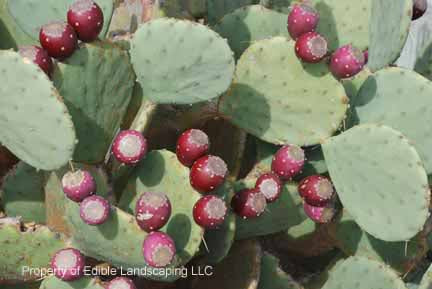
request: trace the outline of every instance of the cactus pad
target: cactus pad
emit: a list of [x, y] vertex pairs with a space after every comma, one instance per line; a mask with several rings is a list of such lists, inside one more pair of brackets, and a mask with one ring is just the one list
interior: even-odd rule
[[236, 1], [230, 0], [206, 0], [207, 2], [208, 22], [210, 25], [214, 25], [218, 23], [223, 16], [233, 11], [238, 8], [245, 6], [254, 4], [258, 4], [259, 0], [234, 0]]
[[7, 7], [7, 0], [0, 0], [0, 49], [12, 49], [10, 48], [17, 49], [21, 45], [28, 45], [35, 44], [38, 42], [33, 39], [22, 30], [18, 25], [12, 16], [11, 16]]
[[19, 158], [34, 167], [47, 170], [56, 169], [64, 165], [71, 159], [75, 146], [75, 130], [70, 116], [57, 91], [44, 73], [35, 65], [12, 51], [0, 51], [0, 79], [7, 84], [0, 87], [0, 141], [4, 145]]
[[[173, 103], [182, 104], [199, 102], [209, 100], [218, 96], [226, 91], [231, 83], [234, 71], [234, 60], [228, 44], [217, 34], [203, 25], [188, 21], [162, 18], [142, 24], [135, 34], [131, 42], [131, 59], [139, 81], [143, 89], [144, 95], [148, 96], [150, 100], [160, 103]], [[163, 33], [164, 37], [159, 37]]]
[[432, 287], [432, 264], [425, 273], [422, 278], [419, 286], [418, 289], [431, 289]]
[[78, 280], [70, 282], [63, 281], [53, 276], [52, 276], [45, 279], [44, 280], [41, 285], [40, 289], [78, 289], [76, 288], [83, 289], [104, 289], [105, 287], [98, 281], [89, 277], [83, 277]]
[[348, 100], [343, 87], [328, 71], [327, 65], [323, 63], [310, 65], [304, 64], [296, 57], [294, 49], [294, 42], [282, 37], [276, 37], [256, 42], [247, 49], [238, 62], [236, 73], [236, 79], [229, 92], [223, 96], [219, 104], [219, 110], [235, 124], [261, 139], [276, 144], [290, 143], [300, 145], [313, 145], [332, 135], [339, 127], [345, 116]]
[[291, 2], [295, 2], [291, 0], [260, 0], [260, 4], [268, 8], [279, 12], [282, 13], [288, 14], [290, 12], [290, 8]]
[[290, 276], [282, 270], [279, 266], [279, 259], [269, 253], [264, 252], [261, 262], [261, 269], [260, 278], [258, 286], [258, 289], [301, 289], [302, 287]]
[[323, 150], [331, 178], [342, 203], [362, 229], [377, 238], [386, 241], [405, 241], [410, 239], [422, 230], [428, 216], [428, 209], [430, 198], [430, 193], [425, 170], [418, 154], [409, 141], [399, 132], [385, 126], [371, 124], [357, 126], [336, 137], [331, 138], [323, 144]]

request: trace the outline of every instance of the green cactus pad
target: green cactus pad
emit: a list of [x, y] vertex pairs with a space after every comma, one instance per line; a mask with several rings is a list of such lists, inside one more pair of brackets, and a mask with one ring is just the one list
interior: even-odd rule
[[279, 259], [274, 256], [264, 252], [261, 262], [261, 268], [260, 279], [258, 285], [258, 289], [301, 289], [302, 287], [290, 276], [282, 270], [279, 266]]
[[191, 15], [196, 18], [202, 18], [206, 15], [207, 11], [207, 0], [182, 0], [183, 4]]
[[[203, 25], [183, 20], [161, 18], [142, 24], [135, 34], [131, 42], [131, 59], [144, 93], [149, 99], [158, 103], [174, 103], [181, 104], [194, 103], [209, 100], [218, 96], [226, 91], [231, 83], [234, 70], [234, 61], [231, 50], [225, 41], [213, 31]], [[163, 33], [164, 37], [159, 37]]]
[[372, 73], [370, 71], [367, 67], [364, 67], [359, 73], [354, 76], [350, 78], [342, 79], [340, 80], [344, 87], [348, 97], [350, 98], [350, 100], [355, 98], [360, 90], [362, 86], [367, 79]]
[[75, 125], [79, 141], [74, 156], [75, 161], [90, 163], [98, 163], [103, 161], [110, 145], [118, 130], [131, 98], [134, 85], [135, 76], [126, 52], [110, 43], [98, 42], [84, 45], [69, 58], [59, 64], [53, 75], [53, 82], [65, 100]]
[[322, 147], [331, 178], [342, 203], [362, 229], [376, 238], [386, 241], [407, 241], [421, 231], [429, 214], [428, 210], [430, 198], [430, 192], [427, 180], [427, 176], [418, 154], [409, 141], [399, 132], [382, 125], [369, 124], [357, 126], [325, 142]]
[[261, 139], [276, 144], [290, 143], [300, 145], [311, 145], [319, 143], [334, 133], [339, 127], [346, 114], [348, 100], [343, 87], [329, 72], [326, 64], [304, 64], [296, 57], [294, 49], [294, 42], [282, 37], [273, 38], [256, 42], [247, 49], [238, 62], [236, 73], [236, 79], [229, 92], [221, 98], [219, 110], [235, 124]]
[[[393, 63], [398, 57], [403, 48], [408, 35], [411, 23], [413, 4], [412, 0], [400, 0], [384, 1], [372, 1], [371, 14], [369, 25], [370, 34], [369, 35], [369, 60], [367, 65], [373, 72], [385, 67], [389, 64]], [[354, 18], [358, 18], [357, 14]]]
[[283, 13], [288, 14], [290, 11], [290, 7], [292, 0], [260, 0], [260, 4], [270, 9]]
[[356, 98], [353, 102], [354, 108], [354, 118], [360, 123], [380, 123], [391, 127], [401, 132], [412, 141], [422, 160], [428, 174], [432, 173], [432, 153], [430, 149], [432, 146], [432, 132], [427, 124], [432, 122], [432, 83], [415, 72], [401, 68], [391, 67], [379, 71], [374, 74], [365, 82]]
[[282, 36], [289, 37], [286, 27], [287, 15], [266, 8], [260, 5], [252, 5], [240, 8], [229, 14], [225, 15], [215, 29], [221, 36], [227, 39], [232, 50], [234, 51], [236, 59], [240, 58], [241, 54], [253, 43], [256, 41], [275, 36]]
[[428, 39], [424, 41], [426, 42], [423, 48], [418, 54], [418, 56], [415, 63], [414, 70], [430, 80], [432, 80], [432, 39]]
[[234, 0], [236, 1], [230, 0], [207, 0], [207, 11], [208, 15], [207, 19], [208, 23], [212, 26], [218, 23], [222, 17], [238, 8], [245, 6], [254, 4], [258, 4], [259, 0]]
[[46, 218], [44, 184], [44, 174], [42, 171], [38, 171], [32, 167], [22, 162], [20, 162], [12, 172], [5, 177], [1, 191], [2, 191], [2, 203], [6, 214], [10, 217], [21, 217], [23, 222], [35, 222], [39, 224], [43, 224], [46, 222]]
[[407, 289], [403, 282], [394, 271], [388, 268], [382, 263], [362, 257], [351, 257], [336, 265], [333, 269], [330, 274], [329, 280], [327, 281], [322, 289], [348, 288], [363, 289], [379, 288], [388, 289]]
[[422, 278], [419, 286], [418, 289], [432, 289], [432, 264], [425, 273]]
[[46, 75], [35, 65], [12, 51], [0, 51], [0, 79], [8, 85], [2, 85], [0, 91], [0, 142], [4, 145], [19, 158], [33, 167], [48, 170], [56, 169], [64, 165], [71, 159], [75, 146], [75, 132], [73, 124], [67, 109], [59, 95]]
[[41, 285], [40, 289], [95, 289], [103, 289], [105, 288], [100, 282], [95, 279], [88, 277], [83, 277], [78, 280], [70, 282], [63, 281], [53, 276], [52, 276], [45, 279], [44, 280]]
[[37, 44], [38, 42], [26, 34], [18, 25], [12, 16], [11, 16], [7, 7], [7, 0], [0, 0], [0, 49], [17, 49], [19, 45], [24, 45]]
[[[39, 33], [41, 26], [53, 21], [66, 21], [66, 17], [69, 6], [76, 0], [42, 0], [44, 1], [36, 0], [7, 0], [8, 8], [12, 16], [18, 24], [28, 35], [37, 40], [39, 39]], [[113, 0], [94, 0], [102, 9], [104, 16], [104, 23], [102, 31], [99, 36], [103, 38], [108, 29], [113, 11]]]

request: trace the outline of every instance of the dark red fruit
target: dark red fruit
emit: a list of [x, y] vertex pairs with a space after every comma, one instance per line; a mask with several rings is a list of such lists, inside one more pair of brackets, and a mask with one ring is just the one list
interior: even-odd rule
[[224, 181], [227, 174], [227, 166], [225, 162], [219, 157], [210, 155], [207, 155], [202, 157], [195, 161], [190, 171], [190, 183], [193, 188], [199, 192], [204, 193], [214, 190], [224, 183]]
[[231, 206], [235, 213], [245, 219], [250, 218], [254, 218], [259, 216], [265, 211], [266, 205], [266, 199], [263, 193], [258, 190], [254, 188], [255, 189], [248, 189], [242, 190], [236, 193], [232, 199]]
[[365, 64], [365, 59], [364, 54], [360, 49], [356, 48], [351, 45], [346, 45], [339, 48], [332, 54], [330, 62], [330, 70], [335, 77], [339, 79], [352, 77], [362, 70]]
[[305, 178], [300, 182], [298, 186], [298, 190], [305, 202], [311, 205], [316, 206], [325, 206], [333, 197], [335, 192], [332, 184], [330, 180], [324, 176], [318, 175], [313, 175]]
[[146, 192], [141, 195], [136, 204], [135, 213], [137, 223], [144, 231], [149, 232], [157, 230], [161, 228], [166, 224], [170, 217], [171, 213], [171, 204], [167, 196], [163, 193], [150, 192]]
[[427, 0], [413, 0], [413, 11], [412, 20], [415, 20], [423, 16], [427, 9], [428, 3], [427, 5]]
[[67, 18], [68, 22], [75, 30], [79, 39], [84, 42], [90, 42], [96, 39], [101, 31], [103, 27], [104, 20], [103, 17], [103, 13], [101, 9], [94, 1], [90, 0], [76, 0], [70, 7], [67, 14]]
[[196, 160], [207, 153], [209, 148], [209, 139], [207, 135], [203, 131], [196, 129], [191, 129], [184, 132], [179, 138], [177, 142], [176, 152], [178, 160], [185, 166], [191, 166], [194, 162]]
[[31, 46], [20, 46], [18, 51], [21, 56], [27, 59], [35, 64], [49, 76], [52, 74], [53, 68], [53, 63], [51, 58], [45, 50], [37, 46]]
[[256, 189], [263, 193], [268, 203], [270, 203], [276, 201], [280, 196], [282, 189], [282, 184], [280, 179], [276, 174], [272, 173], [268, 173], [261, 175], [257, 180], [255, 186]]
[[227, 213], [227, 209], [225, 201], [221, 198], [217, 196], [213, 195], [204, 196], [198, 200], [193, 209], [193, 214], [195, 222], [199, 225], [207, 229], [212, 229], [217, 227], [223, 223], [225, 219]]
[[288, 26], [288, 31], [291, 37], [295, 40], [302, 35], [309, 32], [315, 31], [319, 21], [320, 17], [318, 11], [311, 6], [307, 4], [302, 3], [300, 4], [295, 4], [292, 8], [291, 12], [289, 13], [287, 22]]
[[295, 145], [285, 145], [277, 151], [273, 158], [272, 163], [272, 172], [279, 176], [280, 180], [289, 180], [301, 171], [304, 165], [305, 159], [304, 151], [299, 147]]
[[309, 32], [304, 34], [298, 38], [295, 44], [295, 52], [298, 58], [304, 62], [311, 63], [317, 63], [321, 61], [326, 55], [328, 50], [327, 45], [327, 41], [322, 36], [315, 32]]
[[315, 206], [308, 204], [304, 201], [303, 207], [306, 214], [310, 219], [317, 223], [327, 223], [331, 221], [335, 215], [336, 213], [336, 209], [334, 203], [335, 202], [329, 202], [326, 206], [320, 207]]
[[68, 24], [64, 22], [52, 22], [52, 23], [42, 26], [39, 36], [40, 43], [50, 56], [57, 59], [63, 59], [71, 56], [77, 47], [78, 43], [76, 34], [73, 28]]

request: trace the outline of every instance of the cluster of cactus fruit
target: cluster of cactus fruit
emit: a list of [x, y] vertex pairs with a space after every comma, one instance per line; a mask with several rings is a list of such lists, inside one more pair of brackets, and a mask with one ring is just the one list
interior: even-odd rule
[[432, 121], [432, 39], [427, 40], [412, 70], [394, 65], [406, 42], [412, 21], [429, 17], [425, 0], [0, 0], [0, 160], [0, 288], [49, 289], [225, 288], [252, 289], [334, 289], [339, 288], [432, 289], [432, 218], [430, 214], [430, 177], [432, 173], [432, 133], [427, 124]]

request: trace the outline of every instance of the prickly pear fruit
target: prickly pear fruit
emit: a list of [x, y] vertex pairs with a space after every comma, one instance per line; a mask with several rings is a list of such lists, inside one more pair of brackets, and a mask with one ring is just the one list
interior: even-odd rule
[[199, 192], [204, 193], [214, 190], [220, 186], [224, 181], [227, 174], [227, 166], [225, 162], [219, 157], [210, 155], [207, 155], [202, 157], [195, 161], [190, 171], [190, 183], [193, 188]]
[[110, 205], [108, 201], [102, 197], [95, 195], [93, 195], [86, 198], [81, 202], [80, 207], [80, 216], [84, 222], [90, 225], [99, 225], [105, 222], [108, 218], [110, 214], [110, 209], [111, 209]]
[[68, 23], [59, 21], [61, 22], [53, 22], [45, 25], [41, 27], [39, 35], [39, 39], [42, 46], [47, 52], [51, 57], [58, 59], [63, 59], [71, 56], [77, 47], [78, 43], [76, 34], [73, 28]]
[[27, 46], [20, 46], [18, 51], [21, 56], [31, 61], [35, 64], [37, 65], [49, 76], [52, 74], [53, 70], [53, 63], [51, 58], [45, 50], [37, 46], [31, 45]]
[[153, 267], [159, 268], [160, 267], [165, 267], [171, 263], [176, 253], [175, 243], [171, 237], [165, 233], [161, 232], [152, 232], [145, 238], [143, 245], [143, 252], [144, 258], [147, 264]]
[[288, 22], [287, 20], [288, 27], [288, 31], [291, 37], [295, 40], [302, 35], [309, 32], [315, 31], [319, 21], [320, 17], [318, 11], [310, 5], [303, 3], [299, 4], [295, 4], [292, 9], [288, 16]]
[[94, 1], [90, 0], [76, 0], [70, 7], [67, 13], [67, 19], [69, 24], [75, 29], [78, 39], [84, 42], [90, 42], [96, 39], [101, 31], [103, 27], [103, 13], [101, 9]]
[[119, 133], [116, 137], [113, 143], [112, 147], [112, 151], [116, 159], [120, 162], [126, 164], [134, 164], [138, 162], [146, 155], [148, 147], [147, 141], [144, 137], [139, 131], [133, 130], [124, 130]]
[[255, 189], [245, 189], [238, 192], [234, 195], [231, 202], [231, 206], [235, 213], [244, 219], [253, 218], [260, 216], [265, 210], [266, 206], [266, 199], [263, 193], [258, 190], [254, 188]]
[[73, 248], [67, 248], [59, 251], [52, 257], [51, 262], [51, 268], [53, 271], [55, 276], [60, 279], [66, 281], [71, 281], [76, 280], [82, 277], [84, 272], [85, 262], [85, 257], [81, 253], [81, 252]]
[[202, 227], [208, 229], [212, 229], [217, 227], [223, 223], [225, 219], [227, 212], [227, 207], [225, 201], [221, 198], [217, 196], [213, 195], [204, 196], [197, 201], [193, 209], [193, 216], [196, 223]]
[[146, 192], [141, 195], [136, 204], [135, 213], [137, 223], [144, 231], [149, 232], [157, 230], [161, 228], [166, 224], [170, 217], [171, 213], [171, 204], [168, 198], [164, 193], [154, 192]]
[[412, 20], [415, 20], [423, 16], [427, 9], [427, 5], [428, 6], [427, 0], [413, 0], [413, 11]]
[[208, 152], [209, 146], [209, 139], [206, 133], [200, 130], [196, 129], [189, 129], [182, 134], [177, 141], [176, 152], [178, 160], [185, 166], [191, 166], [194, 162], [196, 160], [204, 155]]
[[272, 173], [266, 173], [262, 175], [257, 179], [255, 186], [256, 189], [263, 193], [268, 203], [272, 203], [278, 199], [281, 193], [282, 189], [282, 184], [280, 179], [276, 174]]
[[328, 50], [327, 42], [325, 38], [315, 32], [308, 32], [308, 33], [301, 35], [297, 40], [295, 44], [295, 52], [298, 58], [307, 63], [317, 63], [321, 61], [326, 55]]
[[62, 178], [62, 187], [64, 192], [68, 198], [76, 202], [80, 202], [84, 199], [89, 196], [96, 191], [96, 184], [94, 179], [90, 172], [83, 170], [79, 170], [75, 171], [70, 171], [65, 174]]
[[333, 198], [334, 194], [334, 189], [332, 184], [330, 180], [324, 176], [318, 175], [312, 175], [305, 178], [300, 182], [298, 186], [298, 190], [300, 194], [304, 201], [310, 205], [317, 206], [324, 206]]
[[365, 64], [365, 57], [363, 52], [350, 44], [339, 48], [332, 54], [330, 62], [330, 70], [335, 77], [339, 79], [352, 77], [362, 70]]
[[278, 175], [281, 180], [289, 180], [301, 171], [304, 165], [305, 159], [305, 155], [303, 149], [295, 145], [285, 145], [277, 151], [272, 160], [272, 165], [271, 163], [272, 171], [277, 175]]
[[320, 207], [311, 205], [305, 202], [304, 201], [303, 207], [306, 214], [310, 219], [317, 223], [327, 223], [331, 221], [335, 215], [336, 214], [336, 210], [333, 202], [329, 202], [326, 206]]
[[136, 289], [136, 287], [131, 279], [124, 277], [116, 277], [107, 284], [105, 288], [108, 289]]

